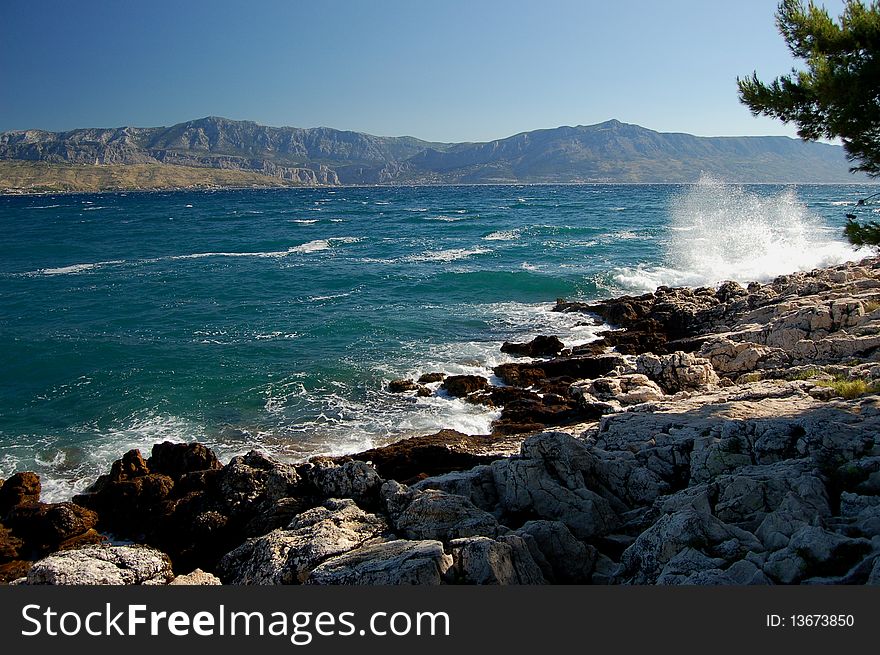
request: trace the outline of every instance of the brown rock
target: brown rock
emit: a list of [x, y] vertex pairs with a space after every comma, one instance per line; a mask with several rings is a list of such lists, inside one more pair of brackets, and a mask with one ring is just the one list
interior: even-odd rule
[[0, 584], [5, 584], [26, 576], [31, 567], [34, 562], [23, 560], [14, 560], [0, 565]]
[[536, 337], [531, 341], [527, 343], [519, 343], [505, 342], [501, 347], [501, 352], [521, 356], [534, 357], [558, 355], [565, 347], [563, 342], [557, 336], [547, 336], [541, 335]]
[[438, 382], [442, 382], [445, 378], [447, 374], [440, 372], [432, 372], [421, 375], [417, 382], [421, 384], [426, 384]]
[[9, 529], [0, 524], [0, 562], [6, 562], [17, 559], [20, 555], [20, 550], [24, 544], [23, 540], [13, 535]]
[[0, 488], [0, 519], [17, 506], [35, 504], [40, 501], [41, 485], [38, 474], [31, 472], [22, 472], [12, 475]]
[[392, 393], [401, 393], [418, 390], [419, 385], [408, 379], [396, 379], [389, 383], [388, 387], [388, 391]]
[[213, 451], [202, 444], [197, 442], [183, 444], [179, 443], [164, 442], [153, 446], [151, 456], [147, 462], [148, 470], [153, 473], [160, 473], [174, 478], [189, 473], [210, 470], [219, 470], [222, 465]]
[[442, 386], [451, 396], [458, 397], [462, 397], [479, 390], [486, 389], [489, 385], [488, 379], [482, 376], [470, 375], [458, 375], [447, 377], [444, 381]]

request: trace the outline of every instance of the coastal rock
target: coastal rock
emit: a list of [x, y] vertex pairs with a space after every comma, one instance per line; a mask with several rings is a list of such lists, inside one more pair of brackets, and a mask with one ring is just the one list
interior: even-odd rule
[[622, 407], [649, 402], [662, 400], [664, 396], [663, 390], [645, 375], [641, 374], [625, 374], [615, 377], [600, 378], [593, 380], [587, 380], [571, 385], [569, 393], [584, 409], [597, 409], [603, 414], [619, 411]]
[[693, 354], [679, 351], [668, 355], [658, 356], [650, 353], [639, 355], [635, 362], [636, 371], [647, 376], [668, 393], [675, 393], [685, 390], [699, 390], [718, 383], [719, 379], [708, 359], [697, 357]]
[[326, 460], [314, 462], [303, 470], [306, 479], [316, 490], [319, 496], [327, 498], [350, 498], [367, 507], [375, 505], [378, 501], [378, 493], [383, 481], [375, 469], [366, 462], [353, 460], [338, 464]]
[[[382, 478], [408, 483], [425, 477], [438, 475], [451, 471], [466, 470], [479, 465], [489, 463], [505, 455], [518, 452], [521, 439], [502, 435], [468, 435], [452, 430], [444, 430], [434, 434], [409, 438], [383, 447], [372, 449], [350, 456], [355, 459], [370, 462]], [[335, 461], [345, 461], [345, 457]]]
[[392, 393], [403, 393], [411, 391], [416, 391], [420, 388], [418, 384], [408, 379], [395, 379], [390, 382], [388, 386], [388, 391]]
[[497, 541], [487, 537], [472, 537], [454, 540], [449, 543], [453, 558], [453, 565], [446, 575], [450, 582], [462, 584], [493, 585], [542, 584], [546, 583], [541, 570], [532, 557], [526, 544], [521, 537], [511, 535], [504, 537]]
[[432, 489], [424, 490], [408, 490], [402, 499], [399, 494], [388, 508], [396, 532], [411, 540], [432, 540], [447, 541], [458, 538], [473, 536], [495, 536], [498, 531], [498, 523], [494, 516], [476, 507], [471, 501], [464, 497]]
[[314, 585], [439, 585], [452, 565], [452, 556], [446, 554], [440, 541], [422, 541], [394, 540], [387, 542], [367, 545], [340, 556], [329, 559], [312, 571], [305, 583]]
[[457, 397], [463, 397], [476, 391], [484, 389], [489, 386], [489, 382], [487, 378], [481, 376], [471, 375], [456, 375], [446, 377], [441, 386], [450, 396]]
[[300, 482], [300, 478], [294, 466], [277, 462], [259, 451], [252, 451], [243, 456], [235, 457], [217, 475], [217, 486], [221, 497], [232, 516], [253, 512], [256, 505], [273, 503], [284, 497], [294, 495]]
[[167, 584], [175, 586], [218, 586], [222, 584], [219, 578], [212, 574], [198, 569], [196, 569], [188, 574], [177, 576]]
[[583, 584], [590, 581], [598, 556], [598, 552], [595, 547], [577, 540], [563, 523], [559, 521], [534, 520], [527, 522], [513, 533], [523, 539], [534, 559], [542, 569], [544, 578], [550, 582], [562, 584]]
[[489, 465], [481, 465], [466, 471], [458, 471], [436, 476], [429, 477], [413, 485], [413, 490], [420, 490], [433, 489], [456, 495], [465, 497], [477, 507], [488, 512], [494, 511], [498, 504], [498, 495], [492, 470]]
[[808, 526], [797, 531], [792, 537], [788, 546], [771, 554], [763, 568], [764, 572], [774, 581], [784, 584], [792, 584], [813, 576], [839, 575], [845, 573], [872, 549], [870, 541], [863, 539], [851, 539], [829, 531], [817, 526]]
[[14, 508], [39, 502], [41, 491], [41, 483], [38, 475], [32, 472], [21, 472], [13, 475], [0, 486], [0, 521]]
[[221, 469], [222, 465], [213, 451], [202, 444], [196, 442], [190, 443], [172, 443], [168, 441], [152, 446], [150, 458], [146, 462], [146, 468], [153, 473], [158, 473], [175, 478], [188, 473]]
[[558, 355], [565, 347], [563, 342], [557, 336], [548, 336], [540, 335], [526, 343], [520, 343], [504, 342], [501, 348], [501, 352], [526, 357], [537, 357]]
[[442, 382], [445, 378], [447, 374], [440, 372], [432, 372], [421, 375], [418, 379], [418, 384], [429, 384], [438, 382]]
[[512, 515], [530, 515], [538, 518], [561, 521], [578, 538], [587, 539], [606, 533], [617, 524], [618, 519], [607, 500], [587, 487], [583, 473], [590, 467], [594, 459], [584, 446], [566, 434], [549, 432], [534, 436], [523, 442], [521, 457], [497, 461], [491, 465], [499, 500], [499, 509], [504, 513]]
[[32, 585], [136, 585], [165, 584], [173, 578], [170, 560], [164, 553], [153, 548], [142, 546], [92, 546], [81, 549], [65, 551], [51, 555], [35, 563], [28, 572], [25, 584]]
[[321, 506], [299, 514], [286, 529], [277, 529], [264, 536], [249, 540], [220, 559], [218, 567], [223, 579], [230, 584], [257, 584], [270, 585], [303, 583], [313, 568], [329, 558], [351, 550], [386, 531], [388, 526], [381, 517], [363, 512], [351, 499], [341, 500], [330, 499]]
[[764, 548], [754, 535], [738, 528], [724, 523], [710, 514], [705, 514], [692, 509], [686, 509], [662, 517], [647, 530], [638, 536], [633, 544], [624, 551], [616, 578], [619, 583], [640, 584], [655, 584], [669, 562], [687, 548], [691, 548], [712, 559], [719, 557], [726, 561], [741, 559], [748, 551], [760, 551]]

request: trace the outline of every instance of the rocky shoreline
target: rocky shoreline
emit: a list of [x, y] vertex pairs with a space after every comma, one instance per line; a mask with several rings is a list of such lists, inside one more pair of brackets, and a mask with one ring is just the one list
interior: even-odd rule
[[491, 435], [469, 436], [448, 430], [342, 458], [317, 458], [303, 464], [284, 464], [254, 451], [223, 464], [202, 444], [156, 444], [149, 457], [130, 450], [86, 492], [65, 503], [41, 503], [39, 477], [19, 472], [0, 484], [0, 580], [17, 584], [789, 584], [880, 584], [880, 257], [743, 286], [730, 282], [715, 288], [659, 288], [654, 293], [587, 304], [558, 301], [556, 311], [583, 314], [583, 321], [613, 324], [599, 341], [570, 349], [551, 334], [525, 344], [504, 344], [504, 351], [523, 359], [494, 368], [495, 377], [432, 375], [392, 382], [391, 390], [408, 394], [444, 394], [501, 409]]

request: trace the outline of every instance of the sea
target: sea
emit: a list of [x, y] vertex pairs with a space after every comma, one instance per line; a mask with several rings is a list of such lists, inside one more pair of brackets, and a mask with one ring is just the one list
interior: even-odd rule
[[525, 341], [539, 334], [556, 334], [568, 345], [587, 343], [604, 327], [584, 316], [551, 312], [557, 298], [591, 300], [652, 290], [659, 285], [714, 285], [730, 279], [744, 283], [868, 256], [847, 244], [842, 234], [846, 213], [857, 210], [870, 219], [872, 210], [856, 203], [878, 188], [866, 185], [734, 185], [706, 176], [693, 185], [537, 185], [323, 188], [113, 193], [0, 197], [0, 478], [25, 469], [41, 474], [45, 500], [63, 500], [86, 487], [125, 451], [163, 441], [203, 441], [225, 460], [255, 448], [290, 462], [321, 454], [344, 454], [449, 427], [470, 434], [488, 433], [497, 411], [439, 395], [425, 398], [387, 392], [389, 380], [432, 372], [491, 375], [492, 367], [510, 359], [498, 349], [505, 340]]

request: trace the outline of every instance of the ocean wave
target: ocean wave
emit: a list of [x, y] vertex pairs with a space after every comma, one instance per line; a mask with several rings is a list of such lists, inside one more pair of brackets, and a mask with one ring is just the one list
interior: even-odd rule
[[492, 249], [482, 248], [474, 248], [470, 249], [460, 248], [455, 249], [451, 249], [431, 251], [427, 251], [420, 254], [407, 256], [401, 259], [402, 261], [413, 262], [448, 262], [462, 260], [478, 255], [491, 253]]
[[673, 200], [670, 229], [677, 236], [668, 243], [664, 263], [621, 268], [612, 271], [613, 281], [625, 290], [652, 291], [659, 285], [678, 286], [714, 286], [728, 279], [745, 284], [752, 281], [765, 282], [779, 275], [861, 259], [872, 254], [869, 248], [856, 249], [841, 238], [841, 233], [830, 229], [788, 190], [773, 196], [762, 195], [737, 185], [728, 185], [704, 174], [699, 183]]
[[319, 219], [293, 219], [288, 222], [299, 224], [308, 225], [314, 224], [319, 222]]
[[491, 241], [507, 241], [516, 240], [521, 237], [521, 230], [517, 229], [496, 231], [484, 236], [482, 240]]

